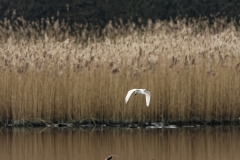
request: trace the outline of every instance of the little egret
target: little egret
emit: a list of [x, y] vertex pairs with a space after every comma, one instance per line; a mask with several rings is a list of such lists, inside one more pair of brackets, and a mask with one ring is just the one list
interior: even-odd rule
[[135, 95], [140, 94], [144, 94], [146, 99], [146, 105], [148, 108], [150, 101], [150, 92], [145, 89], [133, 89], [129, 90], [127, 94], [125, 99], [125, 103], [127, 103], [132, 93], [135, 92], [134, 96]]

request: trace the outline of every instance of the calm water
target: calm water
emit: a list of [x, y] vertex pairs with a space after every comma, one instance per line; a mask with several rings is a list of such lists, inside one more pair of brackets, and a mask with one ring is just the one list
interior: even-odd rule
[[160, 129], [104, 129], [103, 131], [96, 129], [81, 129], [77, 128], [73, 129], [60, 129], [56, 128], [52, 129], [48, 128], [2, 128], [0, 132], [0, 159], [3, 160], [104, 160], [108, 155], [115, 154], [119, 156], [112, 159], [115, 160], [198, 160], [240, 160], [240, 126], [219, 126], [217, 127], [204, 127], [182, 128]]

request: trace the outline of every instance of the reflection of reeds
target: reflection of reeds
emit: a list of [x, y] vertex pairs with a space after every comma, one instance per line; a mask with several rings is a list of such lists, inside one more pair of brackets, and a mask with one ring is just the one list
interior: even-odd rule
[[[240, 145], [239, 140], [239, 135], [240, 133], [239, 126], [220, 126], [216, 127], [200, 127], [188, 128], [166, 129], [147, 129], [143, 130], [131, 129], [115, 129], [100, 131], [98, 129], [88, 130], [90, 129], [82, 130], [81, 128], [67, 129], [61, 129], [21, 128], [17, 127], [12, 129], [10, 128], [2, 129], [0, 136], [0, 148], [1, 150], [0, 159], [15, 159], [12, 157], [18, 157], [18, 160], [47, 159], [55, 159], [64, 160], [69, 159], [73, 160], [82, 159], [88, 159], [92, 160], [97, 159], [104, 160], [108, 154], [116, 153], [119, 157], [115, 157], [111, 160], [126, 159], [136, 159], [140, 160], [153, 159], [159, 159], [157, 158], [172, 160], [180, 159], [189, 160], [213, 160], [217, 159], [226, 160], [228, 159], [235, 160], [239, 159], [240, 154], [239, 149]], [[95, 149], [93, 148], [102, 148], [100, 149]]]
[[[198, 28], [198, 24], [187, 26], [180, 22], [169, 31], [168, 22], [158, 22], [140, 30], [135, 28], [111, 27], [111, 32], [106, 28], [102, 33], [107, 34], [100, 38], [89, 34], [84, 34], [86, 30], [74, 36], [70, 36], [71, 32], [57, 32], [61, 26], [57, 26], [57, 22], [44, 29], [35, 24], [27, 24], [26, 28], [11, 30], [7, 21], [1, 22], [0, 63], [0, 112], [2, 121], [35, 119], [39, 118], [56, 122], [77, 121], [88, 118], [93, 118], [102, 122], [129, 122], [158, 121], [164, 118], [173, 121], [190, 121], [194, 120], [203, 121], [215, 120], [219, 121], [228, 120], [236, 120], [240, 115], [240, 78], [239, 71], [240, 55], [239, 32], [229, 26], [217, 32], [201, 24], [203, 28]], [[134, 88], [146, 88], [152, 93], [150, 108], [145, 107], [144, 97], [131, 98], [128, 105], [124, 105], [124, 97], [128, 90]], [[41, 28], [36, 31], [37, 26]]]

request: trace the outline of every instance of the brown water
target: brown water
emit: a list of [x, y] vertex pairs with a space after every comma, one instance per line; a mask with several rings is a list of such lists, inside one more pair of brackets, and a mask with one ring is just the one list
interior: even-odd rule
[[48, 128], [2, 128], [0, 132], [0, 160], [104, 160], [108, 155], [115, 154], [119, 157], [115, 157], [111, 160], [193, 160], [240, 160], [240, 126], [219, 126], [217, 127], [205, 127], [183, 128], [161, 129], [105, 129], [102, 131], [98, 129], [60, 129], [56, 128], [52, 129]]

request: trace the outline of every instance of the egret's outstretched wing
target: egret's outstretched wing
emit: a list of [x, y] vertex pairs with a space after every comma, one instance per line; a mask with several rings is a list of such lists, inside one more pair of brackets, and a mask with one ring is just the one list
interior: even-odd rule
[[125, 98], [125, 103], [127, 103], [131, 95], [134, 91], [139, 90], [137, 89], [132, 89], [130, 90], [129, 90]]
[[144, 93], [146, 98], [146, 105], [148, 108], [150, 101], [150, 92], [149, 91], [145, 91]]

